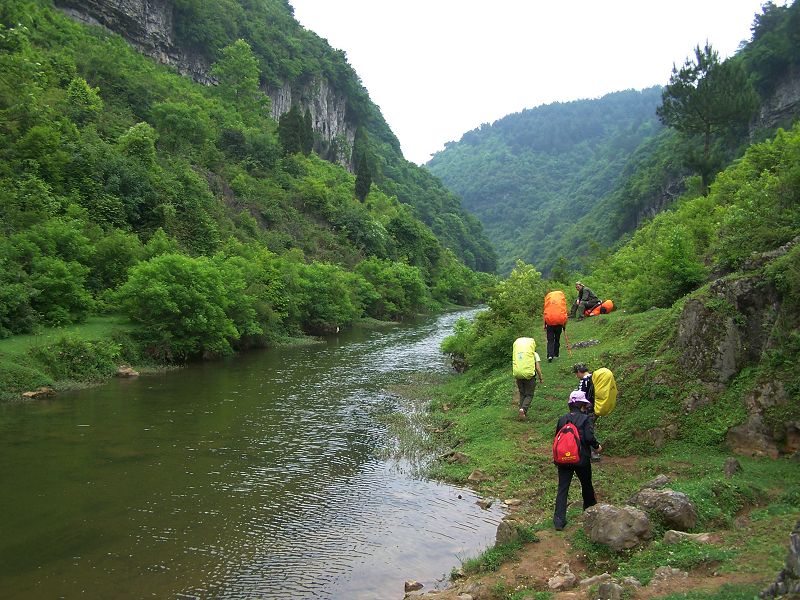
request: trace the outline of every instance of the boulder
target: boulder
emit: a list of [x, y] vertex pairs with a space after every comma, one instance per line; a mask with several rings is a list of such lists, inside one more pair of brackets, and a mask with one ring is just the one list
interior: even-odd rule
[[644, 488], [659, 489], [664, 487], [670, 483], [671, 481], [669, 477], [663, 474], [660, 474], [642, 486]]
[[623, 578], [621, 582], [623, 586], [633, 587], [637, 589], [643, 587], [640, 581], [634, 577], [629, 576], [624, 578]]
[[652, 538], [652, 532], [650, 520], [644, 512], [631, 506], [619, 507], [607, 504], [598, 504], [591, 507], [584, 512], [584, 529], [591, 541], [607, 545], [616, 552], [632, 548], [644, 541]]
[[732, 452], [743, 455], [775, 458], [779, 457], [779, 451], [764, 423], [760, 413], [751, 413], [745, 422], [728, 430], [726, 437], [726, 443]]
[[117, 377], [130, 378], [137, 377], [141, 374], [130, 367], [130, 366], [123, 365], [119, 366], [115, 374]]
[[710, 534], [706, 533], [691, 534], [682, 531], [670, 530], [664, 534], [663, 541], [666, 544], [675, 544], [684, 540], [688, 540], [700, 543], [712, 543], [712, 538]]
[[29, 399], [39, 399], [47, 397], [53, 396], [57, 393], [52, 387], [46, 386], [42, 386], [33, 391], [27, 391], [22, 393], [22, 397]]
[[560, 591], [574, 588], [578, 582], [578, 578], [571, 571], [568, 563], [562, 563], [556, 573], [548, 581], [548, 588], [554, 591]]
[[674, 529], [685, 531], [693, 528], [697, 522], [697, 512], [692, 502], [685, 494], [666, 488], [661, 490], [651, 489], [643, 489], [629, 499], [629, 503], [659, 517], [668, 526]]
[[492, 478], [480, 470], [476, 469], [468, 476], [468, 481], [477, 482], [490, 481]]
[[425, 586], [423, 584], [413, 580], [406, 580], [404, 586], [405, 592], [410, 592], [420, 590]]
[[499, 523], [496, 534], [495, 545], [504, 545], [517, 540], [519, 536], [518, 529], [520, 523], [512, 518], [506, 518]]
[[605, 572], [602, 574], [598, 575], [581, 580], [579, 585], [582, 587], [589, 587], [603, 583], [613, 581], [612, 577], [609, 573]]
[[742, 472], [742, 467], [740, 463], [736, 458], [732, 457], [728, 457], [725, 462], [723, 470], [726, 477], [730, 478], [737, 473]]
[[622, 600], [623, 589], [620, 585], [612, 581], [602, 583], [599, 587], [596, 596], [597, 600]]
[[494, 500], [490, 499], [479, 499], [475, 502], [480, 508], [484, 510], [488, 510], [492, 505]]
[[519, 499], [515, 499], [514, 498], [510, 499], [507, 499], [503, 501], [504, 504], [509, 507], [514, 507], [518, 506], [523, 502]]

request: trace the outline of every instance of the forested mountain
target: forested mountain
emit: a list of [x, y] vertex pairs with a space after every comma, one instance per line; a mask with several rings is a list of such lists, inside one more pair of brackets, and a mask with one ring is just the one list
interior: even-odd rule
[[212, 65], [222, 57], [224, 48], [239, 39], [248, 41], [258, 65], [258, 87], [272, 99], [267, 110], [276, 121], [298, 114], [310, 128], [310, 144], [321, 157], [348, 166], [354, 173], [359, 166], [388, 194], [413, 207], [415, 215], [426, 223], [443, 243], [471, 268], [491, 272], [496, 266], [495, 254], [477, 219], [463, 210], [459, 199], [436, 179], [403, 158], [398, 141], [342, 52], [331, 48], [325, 40], [305, 29], [294, 19], [292, 6], [285, 0], [178, 0], [155, 3], [138, 0], [122, 3], [111, 0], [55, 0], [55, 5], [77, 19], [90, 23], [99, 23], [122, 36], [142, 52], [200, 82], [213, 85], [225, 76], [212, 70]]
[[[477, 220], [462, 211], [459, 200], [428, 172], [402, 160], [396, 140], [342, 55], [295, 22], [288, 3], [274, 0], [206, 2], [177, 1], [173, 3], [68, 2], [69, 16], [46, 1], [8, 1], [0, 9], [0, 336], [36, 331], [41, 326], [76, 323], [97, 312], [122, 312], [136, 322], [143, 349], [153, 356], [172, 359], [229, 352], [233, 347], [266, 342], [284, 334], [333, 330], [364, 316], [396, 319], [445, 304], [476, 302], [486, 278], [466, 266], [492, 270], [495, 259]], [[323, 94], [337, 84], [337, 108], [325, 114], [310, 98], [290, 96], [303, 91], [304, 82]], [[97, 22], [127, 30], [167, 65], [158, 64]], [[280, 82], [285, 112], [277, 111], [265, 89]], [[355, 165], [355, 175], [342, 165]], [[325, 127], [339, 123], [336, 133]]]
[[[712, 47], [687, 49], [687, 64], [675, 68], [669, 87], [616, 93], [598, 99], [543, 106], [512, 115], [468, 133], [433, 157], [427, 167], [464, 199], [464, 205], [480, 217], [499, 252], [501, 271], [509, 271], [517, 258], [534, 263], [540, 270], [560, 275], [569, 270], [586, 270], [606, 257], [618, 242], [675, 201], [695, 181], [687, 176], [697, 175], [697, 185], [704, 190], [719, 171], [742, 153], [750, 142], [772, 136], [777, 126], [790, 126], [800, 112], [799, 72], [800, 62], [800, 10], [797, 3], [784, 7], [766, 3], [752, 25], [753, 38], [732, 58], [720, 63]], [[711, 95], [691, 110], [684, 95], [696, 89]]]
[[518, 258], [531, 262], [539, 268], [549, 270], [564, 247], [562, 240], [569, 232], [574, 222], [591, 211], [598, 201], [618, 188], [625, 180], [626, 166], [632, 154], [646, 141], [657, 135], [662, 128], [654, 112], [662, 94], [658, 86], [646, 90], [617, 92], [599, 99], [550, 104], [510, 115], [465, 134], [458, 143], [448, 143], [445, 149], [433, 156], [427, 167], [463, 198], [464, 205], [481, 219], [500, 256], [502, 270], [508, 271]]

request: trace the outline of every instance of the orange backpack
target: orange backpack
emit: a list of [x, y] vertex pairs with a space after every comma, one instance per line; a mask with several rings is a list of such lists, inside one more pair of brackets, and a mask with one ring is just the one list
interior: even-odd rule
[[614, 306], [613, 301], [609, 299], [589, 310], [584, 311], [584, 316], [595, 316], [601, 314], [608, 314], [614, 310]]
[[546, 325], [565, 325], [567, 322], [567, 304], [564, 292], [556, 290], [548, 293], [544, 299], [544, 321]]

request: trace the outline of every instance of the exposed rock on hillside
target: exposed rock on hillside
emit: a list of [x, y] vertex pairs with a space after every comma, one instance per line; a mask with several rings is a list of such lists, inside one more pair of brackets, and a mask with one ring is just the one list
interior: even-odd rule
[[[175, 38], [173, 3], [166, 0], [56, 0], [56, 6], [73, 18], [84, 23], [103, 27], [123, 37], [140, 52], [164, 64], [174, 67], [179, 73], [205, 85], [213, 85], [217, 82], [210, 74], [211, 65], [206, 58], [191, 50], [180, 46]], [[341, 157], [342, 146], [353, 148], [357, 124], [347, 121], [347, 97], [335, 89], [324, 79], [315, 79], [303, 83], [288, 81], [279, 86], [263, 86], [263, 91], [270, 96], [272, 103], [272, 116], [276, 119], [290, 110], [293, 104], [309, 111], [312, 119], [312, 127], [319, 136], [320, 145], [316, 150], [325, 158], [352, 167], [349, 163], [350, 156]]]
[[743, 368], [757, 363], [768, 344], [781, 306], [781, 300], [774, 288], [762, 274], [753, 274], [734, 279], [720, 279], [712, 283], [707, 296], [688, 299], [679, 323], [677, 345], [679, 350], [681, 366], [709, 383], [725, 384]]

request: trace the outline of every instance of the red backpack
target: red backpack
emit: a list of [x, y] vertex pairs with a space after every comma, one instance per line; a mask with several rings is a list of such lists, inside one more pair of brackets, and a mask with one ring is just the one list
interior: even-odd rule
[[575, 465], [579, 463], [581, 459], [580, 455], [581, 441], [579, 431], [575, 424], [568, 420], [556, 434], [553, 444], [553, 460], [556, 465]]

